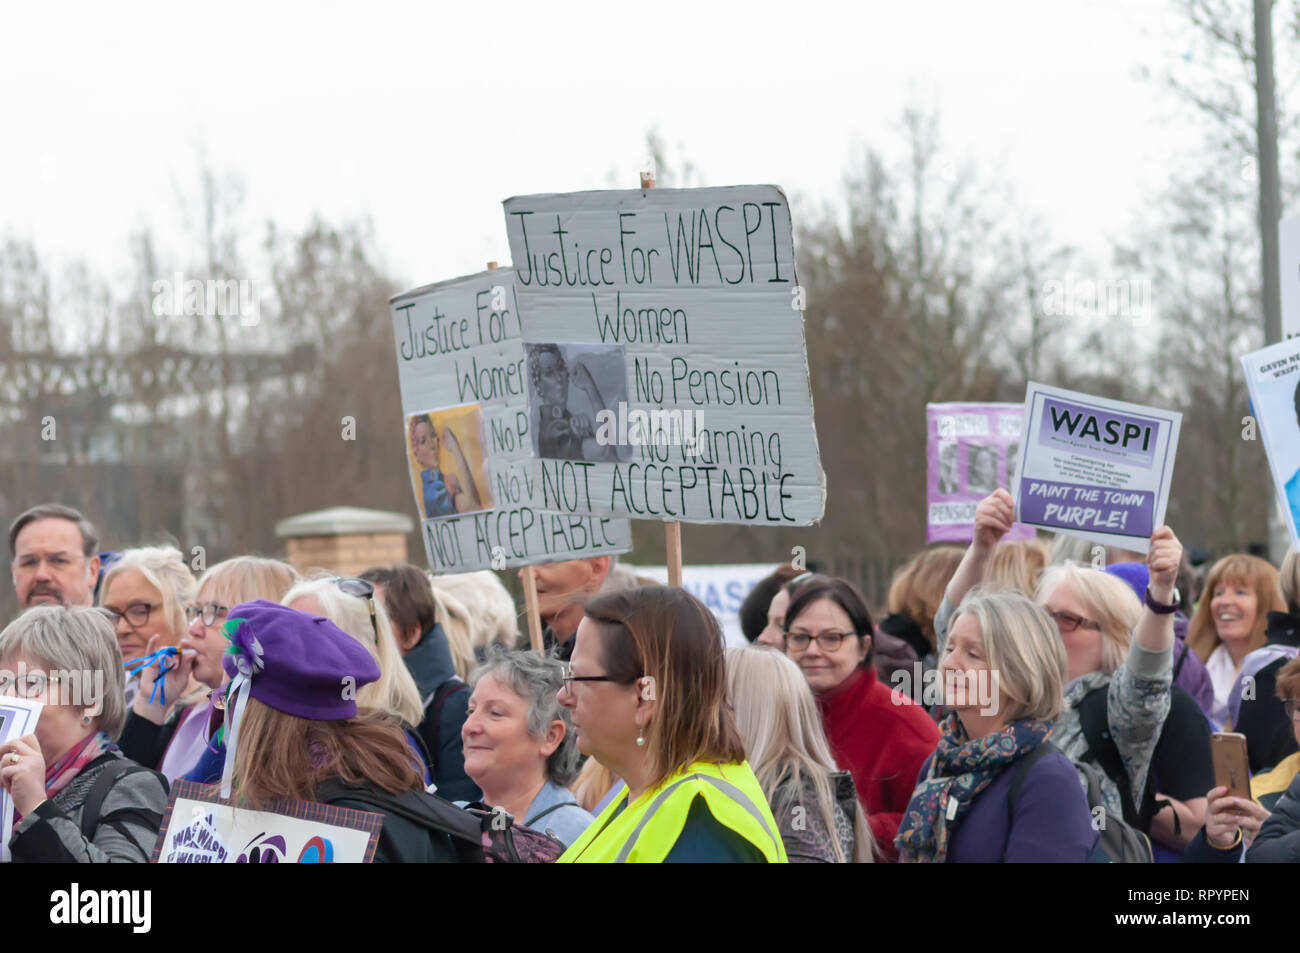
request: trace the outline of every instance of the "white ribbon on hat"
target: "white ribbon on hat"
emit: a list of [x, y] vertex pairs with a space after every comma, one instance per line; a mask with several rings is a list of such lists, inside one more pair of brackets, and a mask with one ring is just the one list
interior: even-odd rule
[[238, 728], [250, 693], [252, 675], [264, 668], [263, 651], [259, 641], [254, 637], [251, 642], [255, 660], [251, 666], [242, 653], [234, 654], [234, 662], [238, 671], [231, 682], [226, 709], [226, 750], [221, 782], [220, 797], [225, 800], [231, 798], [233, 770], [235, 759]]

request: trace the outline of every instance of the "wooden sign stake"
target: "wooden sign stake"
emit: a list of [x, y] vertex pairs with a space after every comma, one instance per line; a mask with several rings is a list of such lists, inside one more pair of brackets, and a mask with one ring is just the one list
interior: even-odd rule
[[[668, 585], [673, 586], [682, 586], [682, 566], [683, 562], [681, 538], [681, 524], [676, 521], [667, 521], [665, 525], [666, 562], [668, 574]], [[640, 184], [642, 189], [651, 189], [656, 187], [656, 177], [654, 171], [642, 171], [640, 175]]]

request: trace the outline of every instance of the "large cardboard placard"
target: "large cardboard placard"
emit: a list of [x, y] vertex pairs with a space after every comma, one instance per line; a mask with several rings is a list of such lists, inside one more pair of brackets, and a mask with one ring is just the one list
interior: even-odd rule
[[[1007, 403], [927, 403], [927, 516], [926, 541], [970, 542], [973, 536], [975, 510], [978, 503], [997, 488], [1011, 489], [1017, 466], [1023, 419], [1023, 405]], [[1012, 540], [1034, 538], [1034, 528], [1017, 523], [1004, 538]]]
[[[0, 696], [0, 745], [33, 734], [44, 705], [41, 701], [15, 696]], [[12, 834], [14, 807], [11, 795], [0, 787], [0, 862], [8, 862], [12, 860], [8, 842]], [[6, 672], [9, 677], [14, 677], [14, 672]]]
[[701, 189], [656, 189], [522, 196], [504, 202], [527, 355], [531, 404], [538, 423], [535, 467], [544, 507], [566, 513], [594, 513], [683, 522], [806, 526], [821, 520], [826, 488], [818, 454], [789, 209], [784, 193], [772, 185]]
[[373, 858], [383, 820], [383, 815], [311, 802], [280, 800], [264, 810], [237, 808], [217, 795], [217, 785], [203, 785], [181, 780], [173, 783], [160, 835], [151, 860], [158, 863], [369, 863]]
[[1296, 337], [1245, 355], [1242, 360], [1253, 410], [1290, 535], [1292, 548], [1300, 552], [1300, 401], [1300, 337]]
[[1024, 407], [1025, 428], [1015, 488], [1016, 519], [1027, 524], [1140, 552], [1148, 552], [1150, 534], [1164, 521], [1182, 414], [1047, 386], [1029, 382]]
[[441, 573], [510, 567], [625, 552], [631, 548], [630, 524], [625, 520], [574, 513], [545, 512], [540, 478], [531, 467], [534, 422], [530, 421], [526, 384], [527, 374], [512, 270], [498, 269], [422, 287], [391, 299], [409, 471], [430, 567]]

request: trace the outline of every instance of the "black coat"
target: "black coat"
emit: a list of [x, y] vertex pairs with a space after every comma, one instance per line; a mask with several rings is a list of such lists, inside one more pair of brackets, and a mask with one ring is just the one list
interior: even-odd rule
[[1245, 857], [1247, 862], [1300, 862], [1300, 773], [1291, 782], [1286, 792], [1279, 798]]

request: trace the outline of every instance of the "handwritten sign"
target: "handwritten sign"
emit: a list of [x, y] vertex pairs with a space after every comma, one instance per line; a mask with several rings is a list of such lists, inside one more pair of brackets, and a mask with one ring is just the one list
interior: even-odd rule
[[1025, 429], [1015, 490], [1017, 519], [1027, 524], [1140, 552], [1148, 551], [1150, 534], [1164, 521], [1182, 414], [1029, 383], [1024, 408]]
[[501, 269], [423, 287], [391, 299], [409, 468], [429, 564], [437, 572], [467, 572], [626, 552], [632, 547], [628, 521], [544, 507], [540, 479], [532, 467], [534, 422], [529, 417], [526, 362], [512, 270]]
[[590, 513], [683, 522], [810, 526], [824, 513], [825, 487], [816, 438], [802, 319], [803, 293], [796, 279], [791, 219], [786, 197], [774, 186], [705, 189], [613, 191], [515, 197], [504, 203], [529, 367], [530, 399], [538, 420], [536, 470], [544, 508], [572, 514]]
[[1248, 354], [1241, 359], [1260, 436], [1263, 440], [1271, 471], [1291, 538], [1292, 547], [1300, 552], [1300, 401], [1300, 337], [1296, 337]]
[[[997, 488], [1011, 489], [1017, 467], [1023, 416], [1023, 405], [1003, 403], [927, 403], [927, 517], [926, 542], [946, 541], [969, 542], [973, 536], [975, 509], [979, 502]], [[1014, 523], [1006, 539], [1026, 539], [1035, 537], [1034, 528]]]

